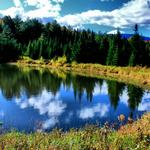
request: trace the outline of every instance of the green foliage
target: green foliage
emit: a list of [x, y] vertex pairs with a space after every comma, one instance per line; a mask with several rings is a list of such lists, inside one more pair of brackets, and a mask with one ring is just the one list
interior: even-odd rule
[[[16, 18], [12, 18], [8, 16], [6, 16], [0, 20], [0, 34], [3, 39], [12, 40], [12, 44], [13, 42], [15, 48], [17, 44], [20, 51], [19, 55], [28, 56], [34, 59], [38, 59], [42, 57], [42, 58], [47, 60], [52, 59], [56, 57], [61, 57], [65, 55], [68, 63], [75, 61], [79, 63], [99, 63], [104, 65], [121, 66], [125, 66], [129, 65], [132, 66], [139, 65], [146, 66], [150, 66], [150, 47], [148, 43], [144, 42], [142, 38], [138, 33], [138, 25], [136, 25], [134, 31], [136, 32], [130, 40], [124, 39], [120, 35], [119, 28], [116, 35], [98, 34], [92, 31], [88, 30], [74, 30], [69, 27], [60, 26], [56, 21], [51, 23], [43, 24], [36, 19], [30, 19], [23, 21], [17, 16]], [[19, 56], [12, 56], [16, 59]], [[6, 61], [10, 61], [9, 59]], [[0, 55], [3, 56], [3, 54]]]
[[[16, 131], [13, 131], [9, 133], [0, 135], [0, 146], [3, 150], [14, 149], [35, 149], [46, 150], [48, 149], [53, 150], [57, 149], [66, 150], [70, 149], [75, 150], [79, 149], [86, 150], [104, 150], [108, 149], [115, 150], [124, 150], [128, 149], [143, 150], [148, 150], [150, 149], [149, 140], [149, 132], [150, 128], [149, 123], [150, 115], [146, 114], [139, 120], [132, 124], [128, 124], [128, 125], [122, 127], [117, 131], [113, 131], [107, 124], [105, 125], [101, 128], [98, 126], [90, 125], [86, 126], [82, 129], [77, 130], [73, 129], [69, 129], [71, 130], [67, 132], [62, 132], [61, 130], [55, 129], [52, 132], [48, 133], [34, 133], [28, 134], [20, 133]], [[144, 128], [140, 127], [144, 125], [145, 125]]]
[[0, 62], [14, 61], [18, 59], [20, 54], [21, 54], [21, 52], [19, 48], [20, 48], [20, 46], [16, 41], [15, 39], [10, 39], [5, 37], [4, 39], [4, 37], [0, 35]]
[[129, 61], [129, 65], [134, 65], [132, 66], [136, 65], [140, 65], [145, 66], [143, 65], [148, 65], [150, 64], [146, 64], [146, 59], [148, 54], [146, 54], [146, 44], [143, 40], [141, 36], [137, 33], [131, 38], [130, 42], [131, 46], [131, 55]]
[[114, 66], [118, 66], [119, 64], [119, 51], [118, 47], [116, 47], [114, 53], [112, 61], [112, 65]]
[[114, 52], [113, 54], [114, 50], [114, 41], [111, 41], [110, 44], [109, 51], [108, 49], [108, 54], [107, 58], [106, 65], [113, 65], [112, 59], [113, 61], [113, 56]]
[[135, 66], [136, 65], [136, 61], [135, 58], [136, 60], [135, 55], [132, 51], [132, 53], [129, 59], [129, 66]]

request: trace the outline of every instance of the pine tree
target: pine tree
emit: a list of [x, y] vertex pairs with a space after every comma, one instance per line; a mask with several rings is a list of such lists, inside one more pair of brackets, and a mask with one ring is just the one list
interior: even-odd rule
[[136, 58], [135, 60], [136, 57], [134, 52], [133, 51], [129, 59], [129, 66], [135, 66], [136, 64]]
[[118, 47], [116, 47], [114, 53], [112, 61], [112, 65], [114, 66], [118, 66], [119, 60], [119, 52]]
[[75, 61], [80, 62], [81, 60], [80, 52], [81, 50], [81, 41], [79, 40], [73, 44], [71, 50], [70, 61]]
[[31, 51], [31, 40], [28, 44], [27, 49], [24, 55], [26, 56], [30, 56], [31, 57], [30, 55]]
[[100, 57], [99, 55], [100, 58], [99, 63], [105, 65], [106, 63], [107, 56], [109, 47], [109, 43], [106, 37], [102, 38], [99, 42], [100, 44], [99, 53]]
[[110, 42], [110, 44], [107, 57], [106, 64], [107, 65], [112, 65], [112, 63], [114, 52], [114, 40], [113, 38]]

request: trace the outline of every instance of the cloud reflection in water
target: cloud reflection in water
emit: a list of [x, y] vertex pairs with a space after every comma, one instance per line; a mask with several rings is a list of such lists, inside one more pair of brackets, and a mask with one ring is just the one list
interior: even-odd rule
[[97, 105], [90, 107], [86, 107], [82, 109], [81, 110], [79, 113], [79, 118], [84, 119], [92, 118], [96, 116], [94, 115], [97, 115], [101, 117], [104, 117], [107, 113], [109, 110], [109, 105], [103, 104], [98, 103]]
[[55, 126], [59, 121], [58, 122], [58, 118], [65, 110], [66, 106], [67, 105], [63, 103], [62, 100], [59, 100], [59, 95], [58, 93], [55, 97], [52, 93], [45, 91], [47, 90], [43, 90], [43, 91], [40, 95], [31, 97], [28, 99], [21, 98], [17, 99], [16, 98], [16, 102], [20, 107], [20, 108], [24, 109], [28, 107], [33, 107], [33, 108], [38, 110], [41, 116], [42, 115], [47, 114], [49, 119], [43, 122], [43, 126], [42, 124], [43, 129], [46, 129]]
[[[142, 98], [142, 100], [137, 109], [138, 111], [142, 111], [149, 112], [150, 110], [150, 93], [145, 93]], [[123, 94], [120, 96], [120, 102], [127, 106], [128, 106], [128, 102], [129, 98], [127, 90], [124, 90]]]
[[93, 96], [97, 96], [101, 94], [102, 95], [108, 95], [108, 87], [106, 82], [103, 82], [102, 86], [101, 87], [97, 84], [95, 85], [93, 93]]

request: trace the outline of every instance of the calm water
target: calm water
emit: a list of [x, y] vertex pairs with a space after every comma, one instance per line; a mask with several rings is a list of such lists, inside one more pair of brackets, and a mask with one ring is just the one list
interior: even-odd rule
[[134, 86], [116, 82], [114, 81], [99, 79], [95, 78], [83, 77], [78, 75], [70, 74], [64, 74], [66, 73], [50, 70], [40, 70], [25, 68], [19, 68], [12, 66], [0, 65], [0, 120], [3, 124], [2, 129], [7, 131], [11, 129], [16, 129], [20, 131], [31, 132], [41, 129], [45, 131], [49, 131], [52, 129], [57, 127], [66, 130], [73, 127], [76, 128], [83, 127], [86, 123], [94, 124], [98, 122], [102, 125], [107, 121], [111, 123], [113, 122], [117, 122], [117, 116], [123, 113], [126, 117], [130, 116], [135, 119], [140, 116], [145, 112], [150, 111], [150, 92]]

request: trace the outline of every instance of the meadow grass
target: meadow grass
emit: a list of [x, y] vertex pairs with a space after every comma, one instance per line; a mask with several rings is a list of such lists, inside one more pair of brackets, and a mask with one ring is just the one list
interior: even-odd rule
[[72, 73], [81, 75], [86, 76], [101, 78], [113, 80], [117, 80], [118, 81], [135, 85], [146, 89], [150, 89], [150, 68], [138, 66], [134, 67], [122, 67], [110, 66], [106, 66], [98, 64], [79, 64], [75, 62], [73, 62], [70, 64], [67, 63], [67, 59], [64, 56], [59, 58], [55, 58], [52, 60], [42, 60], [44, 59], [36, 60], [32, 60], [31, 58], [25, 57], [24, 57], [19, 60], [18, 59], [17, 65], [26, 66], [39, 67], [43, 68], [44, 67], [58, 69], [62, 70], [66, 72], [70, 72], [71, 71]]
[[108, 124], [101, 128], [99, 126], [93, 125], [89, 125], [81, 129], [75, 130], [77, 129], [70, 129], [70, 131], [66, 132], [62, 132], [61, 130], [55, 129], [52, 132], [48, 133], [37, 133], [39, 132], [29, 134], [21, 133], [14, 131], [0, 135], [0, 149], [3, 150], [29, 150], [27, 149], [36, 150], [55, 150], [59, 149], [64, 150], [150, 150], [150, 113], [147, 113], [140, 119], [134, 122], [121, 127], [118, 131], [112, 130], [112, 128], [110, 128]]

